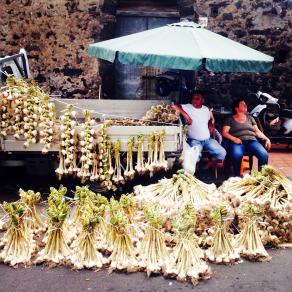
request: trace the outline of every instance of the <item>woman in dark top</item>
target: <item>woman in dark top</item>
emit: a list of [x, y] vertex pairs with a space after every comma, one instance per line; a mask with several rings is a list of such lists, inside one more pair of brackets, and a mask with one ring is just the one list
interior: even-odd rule
[[[264, 165], [268, 164], [268, 154], [266, 150], [269, 150], [271, 146], [271, 142], [258, 128], [254, 118], [247, 114], [247, 106], [244, 99], [239, 99], [234, 102], [232, 107], [233, 115], [225, 120], [223, 128], [222, 134], [224, 138], [228, 139], [227, 151], [231, 158], [233, 163], [234, 171], [236, 176], [240, 176], [240, 170], [242, 158], [245, 152], [249, 154], [247, 155], [257, 156], [259, 169]], [[257, 141], [257, 137], [263, 139], [265, 142], [265, 148]]]

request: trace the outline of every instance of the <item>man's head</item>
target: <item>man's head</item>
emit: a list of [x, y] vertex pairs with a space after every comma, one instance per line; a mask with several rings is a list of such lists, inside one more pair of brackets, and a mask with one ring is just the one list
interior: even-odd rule
[[192, 93], [192, 105], [196, 108], [201, 108], [204, 103], [205, 99], [204, 101], [204, 95], [202, 91], [197, 90]]

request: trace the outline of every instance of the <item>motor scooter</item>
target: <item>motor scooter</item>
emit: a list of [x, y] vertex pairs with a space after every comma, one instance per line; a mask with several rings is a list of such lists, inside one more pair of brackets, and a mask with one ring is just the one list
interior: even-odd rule
[[279, 103], [277, 98], [274, 97], [269, 94], [258, 91], [256, 94], [259, 104], [254, 107], [249, 113], [256, 119], [265, 135], [269, 137], [272, 143], [292, 144], [292, 109], [282, 108]]

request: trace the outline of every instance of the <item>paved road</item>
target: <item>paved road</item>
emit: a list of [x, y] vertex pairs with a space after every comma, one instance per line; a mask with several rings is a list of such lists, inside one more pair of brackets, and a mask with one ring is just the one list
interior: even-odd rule
[[270, 255], [273, 257], [271, 263], [252, 263], [245, 261], [243, 263], [233, 266], [212, 265], [213, 275], [211, 279], [202, 282], [194, 288], [188, 283], [181, 283], [158, 276], [147, 278], [144, 273], [138, 273], [127, 275], [120, 273], [114, 273], [109, 276], [106, 270], [95, 272], [84, 270], [77, 272], [64, 267], [60, 267], [51, 269], [40, 266], [24, 269], [14, 269], [0, 263], [0, 292], [23, 291], [27, 292], [42, 291], [104, 291], [152, 291], [209, 291], [240, 292], [244, 291], [249, 292], [292, 292], [292, 249], [286, 249], [284, 250], [269, 250]]

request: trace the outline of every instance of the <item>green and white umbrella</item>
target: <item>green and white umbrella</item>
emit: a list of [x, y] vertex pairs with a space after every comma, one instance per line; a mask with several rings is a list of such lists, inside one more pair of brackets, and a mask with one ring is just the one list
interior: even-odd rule
[[118, 61], [123, 64], [169, 68], [187, 70], [197, 70], [200, 66], [204, 66], [207, 70], [215, 72], [267, 72], [271, 70], [274, 58], [258, 51], [203, 28], [199, 25], [193, 22], [180, 22], [149, 30], [89, 45], [89, 55], [112, 62]]

